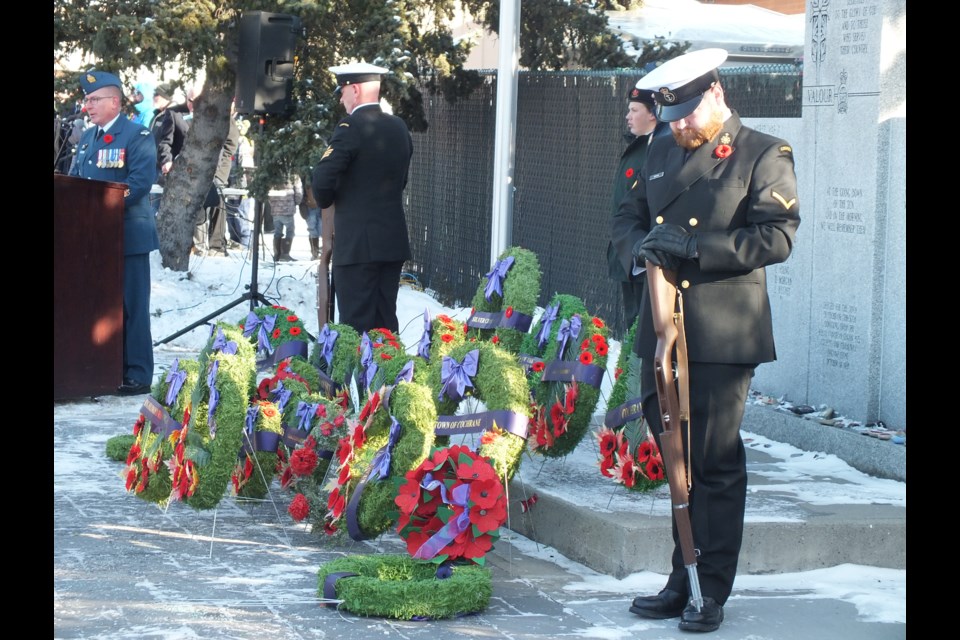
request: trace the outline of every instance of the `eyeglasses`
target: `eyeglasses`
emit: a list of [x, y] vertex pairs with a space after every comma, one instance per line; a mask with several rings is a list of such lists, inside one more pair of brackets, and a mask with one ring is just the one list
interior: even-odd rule
[[93, 96], [89, 97], [84, 97], [83, 104], [97, 103], [102, 100], [107, 99], [111, 99], [117, 96]]

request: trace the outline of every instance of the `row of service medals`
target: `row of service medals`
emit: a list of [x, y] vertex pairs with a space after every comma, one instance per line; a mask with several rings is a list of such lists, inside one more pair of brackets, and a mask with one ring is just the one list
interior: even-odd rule
[[125, 164], [125, 148], [106, 148], [98, 150], [96, 166], [99, 168], [122, 168]]

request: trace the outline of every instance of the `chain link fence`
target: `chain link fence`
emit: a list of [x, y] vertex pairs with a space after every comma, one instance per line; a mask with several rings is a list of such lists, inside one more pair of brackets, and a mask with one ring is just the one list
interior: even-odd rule
[[[619, 284], [608, 277], [606, 254], [613, 209], [612, 184], [624, 143], [626, 95], [639, 76], [627, 71], [580, 71], [572, 72], [522, 72], [518, 78], [512, 243], [537, 253], [542, 268], [541, 307], [557, 292], [581, 297], [590, 311], [605, 320], [617, 338], [625, 332]], [[469, 98], [453, 104], [425, 92], [428, 131], [414, 134], [414, 153], [406, 195], [406, 209], [413, 257], [405, 269], [447, 306], [467, 306], [485, 273], [489, 271], [496, 113], [496, 72], [486, 72], [484, 85]], [[728, 103], [741, 117], [788, 118], [801, 116], [802, 67], [790, 65], [764, 65], [719, 70]]]

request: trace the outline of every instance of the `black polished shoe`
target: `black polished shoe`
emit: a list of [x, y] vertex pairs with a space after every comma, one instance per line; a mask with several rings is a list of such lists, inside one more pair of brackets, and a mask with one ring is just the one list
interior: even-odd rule
[[635, 598], [629, 611], [646, 618], [657, 619], [665, 619], [679, 617], [683, 612], [688, 600], [687, 595], [668, 589], [664, 589], [654, 596], [639, 596]]
[[149, 393], [150, 389], [150, 384], [140, 383], [130, 379], [124, 379], [122, 384], [117, 389], [118, 395], [126, 396], [135, 395], [140, 395]]
[[710, 597], [704, 597], [700, 612], [695, 609], [692, 603], [688, 604], [682, 613], [681, 620], [678, 626], [679, 630], [697, 632], [711, 632], [717, 630], [724, 618], [723, 607]]

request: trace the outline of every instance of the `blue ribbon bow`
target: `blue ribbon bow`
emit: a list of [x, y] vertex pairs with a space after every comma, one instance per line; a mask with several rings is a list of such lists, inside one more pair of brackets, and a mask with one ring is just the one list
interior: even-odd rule
[[443, 497], [444, 503], [463, 507], [463, 511], [457, 517], [450, 520], [435, 534], [425, 542], [421, 546], [412, 557], [417, 559], [429, 560], [435, 557], [445, 547], [449, 544], [461, 533], [470, 527], [469, 511], [468, 502], [469, 504], [470, 486], [467, 482], [455, 487], [451, 493], [451, 498], [449, 502]]
[[327, 362], [328, 371], [332, 366], [332, 362], [335, 344], [339, 335], [337, 331], [331, 329], [329, 323], [324, 325], [317, 340], [321, 348], [321, 357]]
[[561, 323], [556, 340], [561, 343], [557, 358], [558, 360], [563, 359], [564, 352], [566, 348], [568, 340], [577, 340], [581, 327], [581, 320], [578, 314], [568, 320], [564, 319]]
[[558, 303], [554, 305], [548, 305], [545, 310], [541, 322], [541, 327], [537, 337], [538, 349], [542, 349], [548, 340], [552, 326], [552, 322], [556, 319], [559, 310], [560, 304]]
[[251, 311], [248, 315], [245, 324], [243, 334], [246, 338], [252, 336], [254, 332], [258, 332], [258, 351], [265, 351], [268, 355], [273, 353], [273, 348], [270, 343], [270, 338], [276, 322], [276, 315], [265, 316], [262, 320], [257, 316], [255, 312]]
[[219, 360], [214, 360], [210, 368], [207, 378], [207, 384], [210, 390], [208, 414], [208, 421], [209, 433], [211, 438], [216, 436], [216, 426], [215, 413], [219, 400], [219, 392], [215, 385], [219, 364]]
[[229, 355], [235, 355], [237, 352], [238, 346], [236, 342], [227, 340], [222, 328], [218, 328], [216, 336], [212, 344], [212, 351], [215, 352], [219, 351]]
[[361, 341], [361, 354], [360, 361], [362, 368], [362, 382], [365, 389], [369, 389], [378, 370], [378, 366], [373, 360], [373, 351], [371, 342], [368, 334], [364, 331]]
[[441, 378], [442, 388], [438, 398], [441, 400], [445, 394], [450, 399], [456, 402], [461, 400], [467, 387], [473, 387], [472, 377], [477, 374], [479, 350], [475, 349], [468, 352], [464, 357], [462, 364], [454, 358], [449, 356], [443, 356], [441, 371]]
[[315, 416], [319, 403], [312, 404], [304, 401], [300, 401], [297, 406], [296, 415], [298, 419], [298, 428], [302, 431], [310, 431], [310, 421]]
[[408, 360], [397, 375], [393, 385], [395, 385], [402, 381], [411, 382], [413, 381], [414, 365], [414, 360]]
[[248, 407], [245, 420], [245, 430], [251, 437], [254, 433], [255, 427], [255, 422], [260, 410], [260, 404], [253, 404], [252, 406]]
[[165, 398], [165, 403], [168, 407], [172, 407], [187, 377], [187, 372], [179, 369], [179, 357], [174, 361], [165, 379], [169, 386]]
[[371, 470], [369, 476], [370, 481], [378, 478], [383, 479], [389, 478], [392, 453], [399, 439], [402, 428], [400, 423], [391, 415], [391, 423], [389, 434], [388, 443], [376, 453], [371, 463]]
[[432, 325], [428, 308], [424, 310], [424, 329], [418, 345], [418, 355], [429, 362], [430, 348], [432, 340]]
[[277, 384], [272, 393], [274, 402], [278, 405], [278, 410], [282, 413], [293, 392], [285, 388], [281, 379]]
[[492, 270], [485, 275], [488, 279], [485, 288], [485, 297], [487, 301], [490, 301], [493, 294], [496, 293], [503, 297], [503, 290], [502, 292], [503, 281], [507, 272], [515, 261], [514, 256], [509, 256], [496, 262]]

